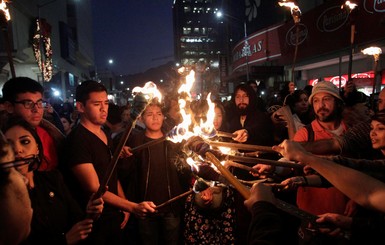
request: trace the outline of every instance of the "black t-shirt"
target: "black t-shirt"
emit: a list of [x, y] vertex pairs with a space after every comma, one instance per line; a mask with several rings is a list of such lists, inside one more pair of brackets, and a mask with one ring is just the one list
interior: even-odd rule
[[[149, 161], [148, 176], [149, 174], [148, 182], [148, 186], [147, 190], [145, 194], [145, 200], [149, 200], [154, 202], [157, 205], [161, 204], [169, 199], [168, 182], [167, 164], [166, 160], [165, 147], [165, 143], [163, 142], [150, 147], [149, 148]], [[145, 136], [144, 143], [154, 140]]]
[[[106, 133], [108, 140], [108, 146], [94, 134], [80, 124], [79, 123], [71, 132], [68, 136], [66, 144], [67, 166], [71, 168], [77, 165], [87, 163], [92, 163], [100, 181], [104, 178], [105, 173], [110, 163], [112, 155], [111, 145], [112, 147], [111, 138]], [[85, 193], [81, 188], [81, 184], [72, 174], [73, 182], [71, 184], [72, 188], [71, 189], [81, 205], [85, 207], [89, 198], [89, 193]], [[108, 184], [108, 191], [117, 194], [117, 174], [115, 169]], [[102, 216], [112, 212], [117, 212], [117, 209], [105, 203]]]

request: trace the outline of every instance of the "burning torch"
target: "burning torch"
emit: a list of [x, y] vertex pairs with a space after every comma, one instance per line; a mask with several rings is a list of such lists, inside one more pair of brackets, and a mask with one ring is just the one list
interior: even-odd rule
[[8, 23], [11, 19], [11, 17], [9, 13], [9, 9], [7, 7], [7, 1], [4, 0], [0, 2], [0, 26], [4, 36], [5, 45], [11, 72], [12, 78], [16, 77], [11, 48], [8, 32]]
[[291, 1], [283, 0], [277, 3], [280, 5], [278, 6], [290, 8], [292, 17], [293, 18], [296, 30], [296, 34], [295, 49], [293, 57], [292, 70], [292, 82], [294, 82], [295, 84], [294, 72], [297, 55], [298, 50], [299, 30], [299, 24], [301, 15], [301, 11], [299, 7], [296, 5], [294, 1]]

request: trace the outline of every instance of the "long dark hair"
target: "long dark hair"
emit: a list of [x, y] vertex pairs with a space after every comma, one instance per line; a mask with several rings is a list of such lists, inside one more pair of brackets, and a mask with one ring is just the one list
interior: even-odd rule
[[38, 154], [39, 160], [38, 164], [40, 167], [41, 161], [42, 161], [44, 157], [43, 146], [40, 138], [37, 133], [36, 129], [33, 127], [26, 121], [23, 118], [17, 116], [9, 118], [7, 122], [3, 128], [2, 131], [5, 132], [12, 128], [16, 126], [19, 126], [23, 128], [29, 132], [35, 140], [38, 146], [39, 153]]

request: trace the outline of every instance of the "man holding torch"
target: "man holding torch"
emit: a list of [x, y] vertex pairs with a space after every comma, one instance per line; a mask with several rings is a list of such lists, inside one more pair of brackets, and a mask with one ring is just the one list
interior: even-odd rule
[[[76, 88], [76, 93], [77, 109], [81, 114], [80, 122], [67, 137], [66, 151], [68, 158], [66, 162], [69, 171], [69, 179], [68, 183], [81, 205], [90, 198], [91, 193], [97, 192], [102, 184], [104, 173], [109, 170], [109, 163], [112, 157], [111, 149], [112, 141], [109, 135], [105, 133], [102, 126], [106, 123], [109, 102], [106, 88], [98, 82], [89, 80], [84, 82]], [[120, 184], [117, 178], [117, 173], [113, 169], [108, 184], [108, 189], [102, 196], [105, 203], [104, 210], [99, 219], [94, 223], [93, 230], [86, 242], [88, 244], [121, 244], [121, 231], [127, 223], [130, 213], [142, 217], [149, 213], [155, 212], [155, 206], [153, 202], [134, 203], [126, 199]], [[121, 155], [128, 156], [132, 154], [124, 147]]]

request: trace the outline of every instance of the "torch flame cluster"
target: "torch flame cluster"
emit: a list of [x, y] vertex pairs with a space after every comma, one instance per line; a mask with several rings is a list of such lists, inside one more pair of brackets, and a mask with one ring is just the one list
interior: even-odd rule
[[11, 18], [9, 11], [6, 4], [6, 1], [2, 0], [4, 1], [1, 1], [0, 6], [0, 13], [2, 10], [3, 14], [4, 12], [5, 18], [8, 22]]
[[207, 119], [204, 121], [201, 119], [199, 123], [194, 125], [192, 117], [194, 116], [190, 108], [190, 105], [192, 101], [191, 90], [195, 82], [195, 73], [193, 69], [186, 77], [186, 81], [180, 87], [178, 91], [179, 97], [178, 101], [180, 112], [182, 118], [182, 122], [176, 126], [174, 130], [174, 134], [169, 137], [169, 141], [170, 140], [175, 143], [180, 142], [189, 138], [193, 136], [200, 136], [206, 138], [211, 136], [215, 129], [214, 129], [215, 105], [211, 100], [211, 93], [209, 93], [207, 97], [207, 101], [209, 106], [206, 116]]

